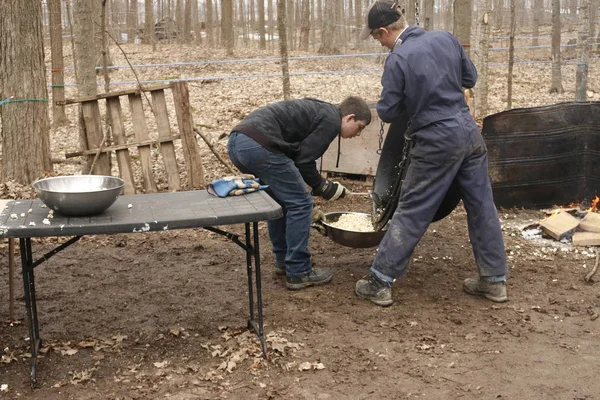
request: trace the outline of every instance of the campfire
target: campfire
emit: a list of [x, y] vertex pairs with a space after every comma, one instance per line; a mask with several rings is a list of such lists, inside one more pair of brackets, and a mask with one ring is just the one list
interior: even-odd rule
[[592, 202], [590, 207], [576, 206], [572, 205], [566, 208], [557, 208], [545, 211], [548, 216], [540, 221], [537, 225], [526, 227], [526, 229], [539, 228], [546, 235], [556, 240], [564, 242], [571, 241], [574, 246], [600, 246], [600, 214], [597, 209], [600, 198], [596, 196]]

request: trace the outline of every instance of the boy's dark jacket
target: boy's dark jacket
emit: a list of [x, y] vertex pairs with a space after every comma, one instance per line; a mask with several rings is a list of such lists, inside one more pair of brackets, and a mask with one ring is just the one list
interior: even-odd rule
[[236, 126], [231, 130], [243, 133], [256, 141], [270, 151], [284, 154], [294, 161], [305, 182], [314, 189], [322, 185], [323, 179], [316, 167], [316, 160], [321, 157], [331, 143], [341, 131], [341, 113], [335, 105], [315, 99], [305, 98], [295, 100], [283, 101], [271, 104], [253, 111]]

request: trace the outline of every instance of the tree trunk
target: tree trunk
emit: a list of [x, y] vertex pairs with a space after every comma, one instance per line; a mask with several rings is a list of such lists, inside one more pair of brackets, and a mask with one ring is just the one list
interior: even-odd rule
[[539, 46], [539, 27], [542, 22], [543, 14], [544, 13], [543, 6], [543, 0], [533, 0], [533, 21], [532, 36], [533, 34], [532, 42], [532, 46]]
[[493, 0], [493, 11], [490, 15], [494, 17], [494, 22], [495, 28], [499, 30], [502, 28], [503, 22], [503, 6], [504, 0]]
[[514, 56], [514, 44], [516, 24], [515, 5], [515, 0], [510, 0], [510, 22], [509, 47], [508, 77], [507, 78], [507, 109], [512, 109], [512, 88], [513, 78]]
[[488, 111], [488, 70], [489, 48], [490, 24], [490, 17], [491, 7], [490, 0], [480, 0], [479, 7], [480, 14], [479, 25], [480, 36], [478, 46], [479, 53], [478, 64], [478, 81], [476, 89], [477, 116], [484, 117]]
[[335, 8], [336, 0], [325, 0], [325, 6], [322, 29], [321, 34], [321, 45], [318, 52], [320, 54], [337, 54], [339, 51], [336, 46], [335, 39], [336, 35], [335, 16]]
[[427, 31], [434, 30], [434, 0], [423, 0], [423, 8], [422, 13], [423, 21], [422, 19], [423, 24], [423, 28]]
[[135, 42], [135, 38], [138, 27], [139, 22], [138, 17], [138, 0], [131, 0], [131, 14], [132, 30], [131, 28], [132, 35], [131, 42]]
[[581, 0], [581, 5], [579, 9], [579, 29], [577, 45], [578, 53], [578, 61], [576, 73], [576, 101], [585, 101], [587, 96], [587, 82], [589, 65], [588, 64], [589, 59], [588, 54], [590, 31], [590, 23], [589, 19], [590, 11], [590, 0]]
[[200, 45], [203, 41], [202, 34], [202, 28], [200, 19], [199, 14], [199, 0], [192, 0], [192, 25], [194, 33], [193, 39], [195, 40], [196, 44]]
[[244, 44], [247, 45], [249, 37], [248, 36], [248, 30], [247, 30], [245, 14], [244, 0], [240, 0], [239, 2], [238, 13], [237, 26], [241, 27], [242, 31], [242, 36]]
[[[419, 2], [418, 0], [407, 0], [406, 5], [406, 10], [405, 8], [406, 14], [405, 14], [408, 25], [409, 24], [415, 24], [420, 25], [420, 20], [417, 23], [417, 10], [420, 14], [420, 7], [416, 7]], [[363, 27], [364, 23], [363, 21], [359, 26]], [[420, 19], [420, 15], [419, 18]]]
[[265, 13], [264, 0], [258, 0], [258, 25], [259, 39], [259, 48], [262, 50], [266, 49], [266, 40], [265, 17]]
[[[49, 136], [48, 98], [44, 59], [43, 38], [42, 3], [36, 0], [21, 0], [19, 1], [0, 1], [0, 93], [4, 98], [0, 98], [0, 119], [2, 123], [2, 143], [3, 153], [0, 177], [0, 181], [14, 180], [23, 184], [29, 184], [52, 170]], [[13, 99], [6, 99], [11, 95]]]
[[213, 12], [213, 0], [206, 0], [206, 19], [205, 23], [206, 35], [209, 47], [213, 47], [215, 42], [214, 39], [214, 34], [213, 23], [214, 19]]
[[468, 56], [470, 56], [471, 30], [471, 26], [472, 0], [454, 0], [453, 21], [453, 32], [463, 46], [464, 49]]
[[280, 50], [283, 81], [283, 90], [284, 100], [290, 100], [290, 82], [288, 61], [287, 38], [287, 32], [286, 21], [287, 17], [286, 12], [286, 0], [277, 0], [277, 20]]
[[234, 46], [233, 23], [233, 7], [232, 0], [221, 0], [221, 38], [222, 46], [225, 47], [227, 56], [233, 56], [234, 52]]
[[295, 48], [295, 30], [294, 7], [294, 2], [290, 0], [287, 0], [286, 9], [286, 31], [288, 42], [288, 48], [293, 51]]
[[[96, 41], [96, 32], [102, 29], [93, 29], [95, 18], [100, 19], [102, 3], [95, 4], [87, 0], [75, 0], [73, 5], [74, 25], [73, 41], [75, 54], [74, 59], [75, 66], [77, 73], [77, 78], [78, 92], [79, 96], [94, 96], [98, 94], [96, 79], [96, 60], [100, 61], [102, 58], [100, 47]], [[99, 174], [110, 175], [110, 163], [108, 153], [103, 153], [98, 158], [95, 164], [95, 172]], [[83, 123], [83, 112], [80, 105], [80, 145], [81, 149], [95, 148], [99, 147], [100, 143], [92, 143], [88, 144], [87, 132]], [[92, 165], [93, 157], [88, 157], [88, 166]]]
[[358, 34], [360, 31], [364, 24], [364, 16], [363, 16], [361, 0], [355, 0], [354, 8], [355, 10], [355, 22], [354, 22], [356, 29], [357, 27], [356, 33], [354, 39], [359, 41]]
[[57, 105], [55, 102], [65, 100], [64, 81], [64, 68], [61, 17], [61, 4], [60, 0], [48, 0], [50, 39], [51, 48], [52, 82], [52, 96], [53, 126], [63, 125], [69, 122], [66, 116], [64, 105]]
[[153, 47], [153, 51], [155, 51], [155, 38], [154, 19], [153, 4], [153, 0], [145, 0], [145, 24], [143, 42], [146, 44], [152, 44]]
[[310, 0], [302, 0], [302, 20], [301, 27], [300, 44], [299, 46], [301, 51], [308, 51], [309, 42], [310, 24], [310, 9], [309, 4]]
[[561, 48], [560, 50], [561, 35], [560, 1], [561, 0], [553, 0], [552, 5], [552, 58], [552, 80], [550, 89], [550, 93], [563, 93], [561, 67]]
[[184, 30], [184, 10], [183, 1], [185, 0], [176, 0], [175, 15], [175, 22], [177, 37], [181, 40]]
[[191, 37], [192, 24], [192, 0], [185, 0], [184, 10], [183, 21], [182, 39], [184, 43], [190, 43], [192, 36]]
[[[267, 32], [270, 39], [270, 42], [273, 43], [274, 35], [274, 10], [273, 1], [275, 0], [267, 0], [268, 2], [267, 10], [268, 18], [268, 24], [267, 28], [268, 32]], [[272, 49], [272, 44], [271, 47]]]

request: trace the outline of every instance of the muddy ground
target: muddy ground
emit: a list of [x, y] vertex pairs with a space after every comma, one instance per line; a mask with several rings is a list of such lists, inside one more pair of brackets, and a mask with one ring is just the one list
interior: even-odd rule
[[[0, 343], [5, 350], [4, 362], [0, 364], [0, 399], [222, 399], [411, 399], [599, 399], [598, 361], [600, 357], [600, 292], [598, 284], [583, 282], [596, 261], [593, 250], [542, 239], [523, 238], [520, 229], [544, 216], [540, 211], [500, 210], [510, 263], [509, 302], [500, 305], [464, 294], [460, 281], [476, 272], [466, 230], [466, 215], [461, 204], [450, 216], [432, 225], [415, 252], [409, 274], [393, 286], [393, 307], [381, 308], [354, 296], [354, 282], [366, 273], [376, 249], [345, 248], [314, 232], [310, 242], [315, 264], [335, 270], [332, 284], [295, 292], [287, 290], [282, 278], [274, 274], [265, 225], [261, 223], [264, 317], [270, 352], [269, 361], [262, 359], [257, 339], [245, 329], [248, 312], [245, 260], [241, 249], [221, 236], [202, 230], [87, 237], [50, 259], [36, 270], [39, 315], [45, 352], [39, 363], [39, 389], [30, 389], [27, 333], [19, 267], [17, 280], [16, 323], [10, 323], [6, 301], [7, 265], [5, 246], [0, 254], [0, 285], [3, 289], [0, 310]], [[321, 204], [325, 211], [349, 210], [369, 212], [368, 200], [356, 198]], [[34, 250], [38, 256], [56, 246], [57, 240], [35, 241]], [[366, 189], [359, 181], [345, 182], [357, 192]]]

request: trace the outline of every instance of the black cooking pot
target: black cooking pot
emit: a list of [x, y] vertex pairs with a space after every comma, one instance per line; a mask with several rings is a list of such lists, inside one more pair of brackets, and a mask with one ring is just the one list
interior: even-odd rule
[[[397, 205], [402, 184], [410, 162], [410, 157], [401, 164], [405, 139], [405, 135], [408, 125], [408, 115], [405, 113], [390, 125], [382, 149], [375, 178], [372, 196], [373, 202], [373, 223], [376, 230], [382, 229], [393, 215]], [[432, 221], [438, 221], [451, 213], [460, 201], [460, 193], [455, 180], [448, 190]]]

